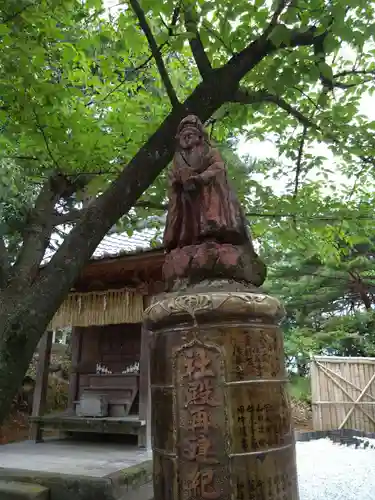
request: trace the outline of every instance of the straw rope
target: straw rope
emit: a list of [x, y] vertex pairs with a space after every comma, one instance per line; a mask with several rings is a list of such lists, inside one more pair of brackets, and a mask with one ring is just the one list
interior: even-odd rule
[[68, 326], [78, 326], [82, 327], [126, 323], [137, 323], [142, 322], [143, 312], [143, 295], [132, 292], [127, 289], [121, 290], [109, 290], [102, 292], [76, 293], [71, 293], [63, 303], [51, 322], [48, 328], [53, 329], [62, 328]]

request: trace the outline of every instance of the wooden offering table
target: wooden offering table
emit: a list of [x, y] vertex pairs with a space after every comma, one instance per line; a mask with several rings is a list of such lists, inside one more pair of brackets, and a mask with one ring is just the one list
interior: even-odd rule
[[[147, 342], [142, 333], [140, 324], [120, 324], [114, 325], [81, 328], [77, 327], [73, 329], [72, 340], [72, 366], [69, 385], [69, 397], [68, 408], [62, 412], [47, 414], [37, 404], [40, 398], [35, 399], [33, 413], [30, 419], [32, 426], [31, 438], [41, 442], [43, 431], [46, 429], [69, 433], [94, 433], [132, 435], [138, 436], [138, 445], [145, 448], [147, 432], [146, 428], [148, 396], [148, 361]], [[40, 360], [49, 357], [50, 332], [48, 332], [40, 347]], [[40, 363], [38, 381], [46, 372], [45, 365]], [[47, 380], [42, 380], [44, 387], [43, 392], [46, 392]], [[105, 373], [97, 373], [101, 369], [105, 369]]]
[[[139, 373], [129, 373], [125, 374], [107, 374], [103, 375], [99, 374], [88, 375], [89, 386], [83, 391], [93, 395], [97, 394], [105, 397], [108, 404], [108, 417], [124, 417], [128, 416], [137, 404], [136, 399], [139, 395]], [[76, 409], [78, 409], [80, 402], [75, 400]]]
[[141, 434], [145, 431], [146, 424], [146, 420], [140, 420], [139, 415], [132, 415], [124, 417], [106, 417], [102, 418], [92, 417], [79, 417], [71, 410], [66, 410], [65, 412], [53, 413], [42, 416], [30, 418], [31, 423], [39, 426], [41, 430], [53, 430], [65, 433], [92, 433], [109, 434], [134, 435], [139, 437], [138, 443], [140, 446], [144, 443], [140, 438]]

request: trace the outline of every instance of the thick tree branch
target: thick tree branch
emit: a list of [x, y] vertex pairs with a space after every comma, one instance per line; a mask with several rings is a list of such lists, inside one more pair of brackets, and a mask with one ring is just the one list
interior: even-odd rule
[[[39, 266], [47, 249], [54, 225], [54, 208], [56, 204], [61, 197], [69, 197], [77, 190], [77, 184], [71, 181], [62, 175], [58, 174], [48, 179], [42, 187], [36, 201], [33, 209], [29, 214], [23, 234], [23, 244], [12, 270], [12, 282], [10, 286], [18, 286], [31, 283], [38, 273]], [[81, 187], [81, 178], [77, 183]]]
[[268, 37], [271, 33], [278, 23], [278, 20], [280, 16], [286, 7], [289, 2], [287, 1], [289, 0], [279, 0], [276, 8], [269, 24], [265, 30], [263, 36], [264, 36]]
[[185, 7], [184, 13], [185, 21], [185, 25], [187, 32], [191, 33], [195, 36], [189, 39], [189, 42], [192, 53], [202, 79], [204, 79], [212, 72], [212, 68], [211, 63], [206, 53], [202, 42], [199, 34], [198, 27], [197, 15], [192, 5], [190, 5]]
[[363, 282], [362, 279], [358, 273], [355, 273], [351, 271], [348, 271], [349, 276], [352, 278], [351, 284], [352, 284], [353, 289], [357, 292], [361, 299], [367, 311], [372, 309], [372, 302], [369, 296], [369, 291], [367, 287]]
[[56, 226], [76, 223], [83, 215], [85, 210], [73, 209], [66, 213], [59, 213], [55, 212], [51, 220], [51, 222], [52, 226]]
[[317, 131], [321, 132], [320, 127], [309, 118], [285, 101], [284, 99], [265, 90], [261, 90], [252, 92], [243, 89], [239, 89], [234, 95], [232, 102], [236, 102], [244, 104], [252, 104], [264, 102], [272, 103], [276, 105], [297, 119], [300, 123], [306, 127], [311, 128]]
[[23, 235], [23, 242], [21, 250], [13, 268], [14, 282], [16, 284], [28, 282], [32, 281], [36, 275], [37, 271], [46, 249], [52, 232], [51, 217], [55, 205], [60, 197], [59, 190], [55, 190], [55, 184], [50, 178], [43, 186], [38, 196], [33, 209], [29, 215]]
[[287, 48], [292, 48], [306, 46], [313, 46], [326, 38], [327, 32], [317, 34], [318, 26], [312, 26], [304, 32], [296, 30], [290, 30], [290, 34], [288, 43], [282, 43], [277, 46], [273, 43], [270, 37], [271, 32], [266, 28], [262, 35], [239, 53], [232, 57], [228, 63], [224, 67], [227, 73], [230, 74], [234, 82], [238, 82], [257, 64], [265, 57], [280, 49]]
[[[128, 212], [143, 192], [154, 180], [159, 173], [171, 160], [173, 152], [175, 131], [182, 118], [189, 114], [197, 114], [204, 123], [223, 103], [231, 101], [249, 102], [249, 93], [235, 93], [240, 78], [259, 63], [266, 55], [277, 49], [268, 39], [259, 39], [251, 44], [241, 53], [233, 58], [221, 69], [212, 71], [213, 78], [203, 80], [180, 108], [176, 108], [169, 114], [156, 132], [144, 145], [125, 168], [123, 172], [104, 194], [95, 200], [61, 246], [49, 265], [48, 276], [52, 276], [55, 270], [60, 276], [61, 283], [70, 283], [69, 276], [76, 276], [77, 271], [89, 257], [104, 235], [116, 222], [121, 215]], [[309, 123], [304, 115], [281, 99], [263, 91], [260, 99], [259, 92], [255, 98], [251, 97], [252, 102], [268, 101], [278, 104], [308, 126], [319, 129], [317, 125]], [[303, 33], [294, 33], [291, 37], [291, 44], [295, 46], [311, 45], [317, 37], [315, 27]], [[45, 283], [50, 279], [43, 274], [41, 282]], [[217, 78], [221, 78], [221, 85], [217, 86]], [[69, 265], [64, 263], [69, 254]], [[84, 232], [85, 239], [80, 238]], [[59, 272], [64, 269], [63, 275]]]
[[138, 0], [128, 0], [131, 6], [138, 19], [140, 26], [144, 33], [146, 37], [152, 54], [154, 58], [162, 81], [164, 85], [169, 98], [173, 108], [180, 104], [167, 71], [162, 57], [160, 48], [158, 46], [147, 21], [144, 12], [139, 3]]

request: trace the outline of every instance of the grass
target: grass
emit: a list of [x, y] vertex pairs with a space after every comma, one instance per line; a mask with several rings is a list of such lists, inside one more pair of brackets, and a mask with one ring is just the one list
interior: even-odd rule
[[289, 386], [290, 396], [297, 401], [303, 402], [311, 405], [311, 382], [309, 377], [302, 377], [291, 373], [290, 378], [290, 382]]

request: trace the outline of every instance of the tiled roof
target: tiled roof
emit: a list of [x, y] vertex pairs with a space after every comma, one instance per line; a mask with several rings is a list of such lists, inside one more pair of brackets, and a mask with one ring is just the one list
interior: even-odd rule
[[[115, 257], [128, 254], [134, 254], [139, 253], [153, 249], [162, 247], [162, 238], [159, 232], [154, 228], [152, 229], [145, 229], [134, 231], [130, 237], [126, 232], [118, 233], [111, 231], [104, 237], [92, 255], [91, 259], [96, 260], [107, 258]], [[43, 265], [50, 261], [55, 252], [55, 251], [51, 248], [46, 251], [42, 264]], [[53, 240], [55, 246], [59, 246], [63, 240], [58, 235], [54, 235]]]
[[107, 257], [114, 257], [122, 254], [143, 252], [143, 251], [162, 246], [161, 238], [156, 233], [155, 229], [145, 229], [141, 231], [136, 231], [130, 236], [126, 233], [112, 233], [105, 236], [95, 251], [92, 257], [95, 260]]

